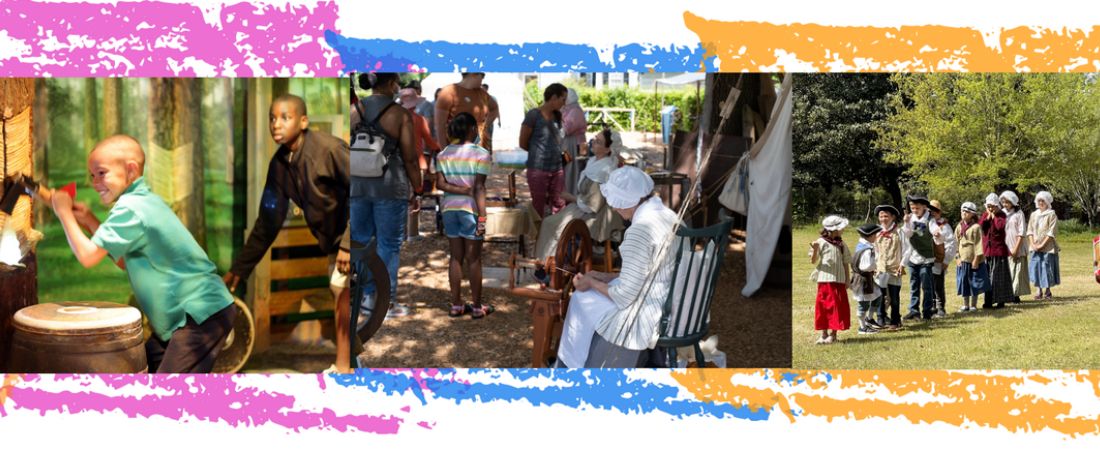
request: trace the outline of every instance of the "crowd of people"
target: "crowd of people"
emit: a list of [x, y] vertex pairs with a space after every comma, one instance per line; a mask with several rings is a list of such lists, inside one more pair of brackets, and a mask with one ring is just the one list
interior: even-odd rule
[[[587, 123], [576, 92], [556, 82], [545, 88], [542, 103], [525, 114], [520, 127], [519, 147], [527, 151], [526, 175], [539, 230], [535, 253], [545, 256], [552, 251], [564, 226], [576, 218], [585, 221], [597, 243], [609, 240], [613, 231], [623, 231], [620, 245], [621, 269], [618, 273], [591, 272], [574, 276], [576, 292], [567, 313], [557, 365], [564, 367], [635, 367], [644, 364], [657, 339], [661, 306], [671, 282], [672, 251], [663, 259], [654, 258], [678, 219], [653, 193], [653, 180], [643, 170], [623, 165], [612, 149], [615, 135], [608, 129], [599, 130], [588, 141]], [[413, 81], [401, 87], [398, 73], [372, 73], [359, 76], [359, 87], [372, 93], [360, 101], [353, 98], [352, 134], [371, 133], [380, 136], [387, 167], [382, 176], [357, 176], [353, 166], [351, 181], [351, 239], [362, 243], [374, 239], [390, 278], [391, 316], [408, 315], [408, 302], [398, 301], [398, 257], [404, 239], [415, 235], [421, 194], [440, 190], [443, 231], [449, 242], [450, 317], [485, 318], [495, 310], [482, 299], [481, 253], [487, 219], [486, 184], [492, 165], [492, 122], [501, 120], [496, 100], [487, 91], [483, 73], [464, 73], [460, 82], [438, 89], [434, 103], [420, 97], [420, 85]], [[470, 295], [465, 302], [461, 290], [464, 273], [469, 279]], [[374, 281], [366, 280], [364, 303], [374, 295]], [[577, 159], [592, 156], [583, 167]]]
[[[1001, 194], [990, 193], [985, 199], [982, 212], [972, 201], [960, 205], [961, 222], [953, 229], [944, 216], [940, 202], [918, 195], [907, 196], [908, 210], [904, 216], [893, 205], [880, 205], [875, 208], [878, 224], [863, 224], [857, 228], [859, 239], [853, 254], [841, 236], [849, 221], [837, 215], [825, 217], [819, 238], [810, 244], [810, 259], [815, 268], [810, 278], [818, 284], [814, 315], [815, 329], [821, 333], [817, 344], [838, 342], [837, 332], [851, 328], [851, 315], [847, 291], [851, 290], [857, 303], [858, 331], [862, 334], [899, 330], [904, 324], [947, 317], [945, 278], [953, 260], [956, 264], [956, 292], [963, 300], [958, 313], [978, 311], [977, 299], [983, 297], [982, 309], [1002, 308], [1031, 294], [1031, 285], [1036, 286], [1035, 301], [1052, 299], [1051, 288], [1060, 284], [1057, 233], [1057, 216], [1052, 208], [1053, 196], [1046, 190], [1035, 194], [1035, 210], [1026, 219], [1017, 193], [1006, 191]], [[910, 297], [908, 313], [902, 316], [901, 297], [902, 278], [909, 275]]]

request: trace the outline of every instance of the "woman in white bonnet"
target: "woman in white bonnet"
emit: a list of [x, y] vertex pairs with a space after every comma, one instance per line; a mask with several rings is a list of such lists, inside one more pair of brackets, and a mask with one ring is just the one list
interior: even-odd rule
[[1035, 201], [1036, 211], [1031, 214], [1027, 229], [1027, 236], [1030, 241], [1030, 261], [1029, 272], [1030, 278], [1038, 291], [1035, 296], [1036, 300], [1052, 298], [1050, 287], [1060, 284], [1060, 274], [1058, 254], [1060, 249], [1056, 241], [1057, 227], [1057, 216], [1052, 208], [1052, 195], [1046, 191], [1041, 191], [1036, 196]]
[[647, 350], [655, 347], [663, 303], [670, 287], [676, 248], [668, 248], [658, 261], [660, 247], [673, 238], [678, 216], [652, 194], [654, 184], [650, 176], [633, 166], [615, 169], [600, 187], [603, 196], [616, 213], [631, 224], [625, 231], [620, 248], [622, 267], [619, 275], [592, 271], [576, 275], [573, 280], [576, 290], [570, 301], [559, 347], [557, 366], [575, 368], [632, 368], [642, 365]]
[[567, 206], [557, 213], [544, 218], [540, 225], [535, 248], [535, 257], [542, 262], [556, 250], [560, 236], [567, 225], [575, 219], [583, 220], [587, 225], [594, 242], [604, 242], [611, 238], [612, 233], [623, 228], [622, 220], [606, 202], [598, 186], [607, 181], [611, 172], [617, 168], [618, 159], [611, 150], [613, 135], [611, 129], [605, 128], [592, 139], [592, 159], [581, 174], [577, 186], [577, 196], [562, 192], [562, 196], [568, 202]]

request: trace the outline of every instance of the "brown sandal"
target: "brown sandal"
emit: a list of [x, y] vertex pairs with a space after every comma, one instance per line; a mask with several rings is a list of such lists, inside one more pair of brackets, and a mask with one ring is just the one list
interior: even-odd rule
[[494, 306], [482, 304], [480, 308], [476, 307], [471, 307], [471, 315], [472, 319], [481, 319], [487, 316], [495, 311]]
[[463, 305], [451, 305], [450, 310], [448, 314], [449, 317], [454, 318], [460, 317], [466, 314], [473, 312], [473, 308], [471, 304], [467, 303]]

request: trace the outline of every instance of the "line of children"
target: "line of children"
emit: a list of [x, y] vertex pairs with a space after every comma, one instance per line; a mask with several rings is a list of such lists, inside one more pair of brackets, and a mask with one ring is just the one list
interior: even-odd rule
[[[901, 279], [907, 265], [911, 273], [911, 293], [910, 312], [904, 317], [905, 321], [946, 317], [945, 275], [952, 259], [957, 260], [957, 293], [964, 301], [958, 312], [976, 311], [978, 294], [984, 294], [983, 308], [1000, 308], [1030, 292], [1029, 280], [1037, 287], [1036, 300], [1051, 298], [1050, 288], [1060, 283], [1057, 235], [1057, 216], [1051, 208], [1052, 196], [1047, 191], [1038, 192], [1035, 201], [1036, 210], [1026, 222], [1018, 206], [1019, 198], [1014, 192], [1007, 191], [999, 195], [991, 193], [985, 199], [986, 212], [980, 214], [975, 203], [965, 202], [960, 206], [961, 222], [954, 230], [943, 216], [940, 202], [918, 195], [907, 196], [909, 211], [898, 228], [898, 210], [890, 205], [881, 205], [874, 209], [880, 224], [865, 224], [858, 228], [860, 239], [854, 255], [850, 255], [840, 235], [849, 222], [840, 216], [826, 216], [820, 238], [811, 243], [811, 263], [816, 266], [811, 278], [819, 284], [815, 306], [815, 329], [822, 332], [817, 344], [837, 342], [837, 331], [849, 329], [847, 293], [838, 286], [844, 280], [858, 304], [859, 334], [873, 334], [882, 329], [897, 330], [903, 321], [899, 315]], [[891, 315], [886, 317], [888, 303]]]

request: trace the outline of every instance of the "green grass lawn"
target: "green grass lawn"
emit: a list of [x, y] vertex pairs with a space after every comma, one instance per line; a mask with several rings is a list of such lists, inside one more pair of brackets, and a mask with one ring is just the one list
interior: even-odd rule
[[[792, 333], [793, 367], [810, 369], [1100, 369], [1100, 308], [1100, 287], [1092, 277], [1091, 235], [1083, 233], [1059, 236], [1062, 285], [1053, 288], [1054, 300], [1038, 302], [1026, 297], [1020, 305], [1009, 305], [1000, 310], [957, 313], [962, 298], [956, 295], [955, 264], [949, 266], [946, 284], [948, 318], [908, 324], [900, 331], [858, 336], [857, 303], [851, 299], [852, 329], [838, 333], [841, 341], [832, 345], [814, 345], [819, 334], [813, 328], [813, 314], [817, 285], [808, 279], [813, 268], [806, 253], [809, 245], [817, 236], [817, 227], [799, 227], [793, 233], [795, 253], [792, 300]], [[902, 315], [908, 314], [909, 278], [906, 274], [902, 289]], [[843, 233], [846, 242], [853, 251], [859, 236], [852, 226]]]

